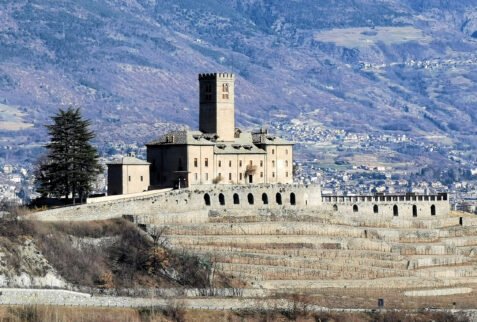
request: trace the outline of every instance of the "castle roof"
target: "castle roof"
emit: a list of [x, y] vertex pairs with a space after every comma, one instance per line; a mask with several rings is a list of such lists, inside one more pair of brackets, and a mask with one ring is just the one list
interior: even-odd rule
[[181, 131], [173, 131], [163, 135], [160, 137], [146, 144], [146, 146], [165, 145], [214, 145], [215, 143], [211, 141], [214, 140], [214, 136], [209, 134], [207, 136], [200, 131], [189, 131], [183, 130]]
[[129, 156], [125, 156], [127, 157], [123, 157], [112, 161], [106, 164], [110, 165], [149, 165], [150, 163], [146, 161], [139, 159], [135, 157]]
[[177, 145], [203, 145], [214, 146], [214, 154], [262, 154], [266, 153], [262, 146], [266, 145], [294, 145], [290, 142], [267, 133], [258, 133], [242, 132], [232, 141], [217, 141], [218, 137], [216, 134], [204, 133], [200, 131], [172, 131], [146, 144], [146, 146]]

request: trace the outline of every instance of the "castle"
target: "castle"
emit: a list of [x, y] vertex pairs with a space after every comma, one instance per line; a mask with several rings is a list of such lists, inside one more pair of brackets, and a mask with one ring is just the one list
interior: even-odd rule
[[[256, 132], [243, 132], [235, 127], [234, 74], [225, 73], [199, 74], [199, 131], [172, 131], [146, 144], [147, 150], [147, 163], [129, 156], [128, 162], [135, 164], [126, 168], [123, 164], [122, 173], [117, 170], [117, 162], [109, 163], [108, 195], [130, 193], [169, 187], [187, 187], [206, 184], [253, 184], [282, 183], [287, 184], [293, 182], [293, 143], [277, 137], [262, 129]], [[150, 182], [145, 180], [144, 169], [149, 169]], [[128, 174], [124, 172], [129, 169]]]
[[[227, 73], [199, 74], [200, 95], [199, 131], [176, 131], [170, 132], [146, 144], [147, 150], [147, 162], [131, 156], [125, 157], [118, 161], [108, 164], [108, 196], [104, 201], [113, 202], [115, 195], [130, 195], [130, 200], [143, 200], [147, 203], [139, 208], [142, 214], [148, 206], [154, 212], [156, 201], [162, 201], [162, 209], [173, 213], [184, 211], [191, 208], [198, 209], [229, 209], [286, 208], [319, 208], [328, 213], [347, 214], [371, 214], [375, 216], [396, 217], [431, 217], [445, 215], [451, 210], [447, 194], [427, 195], [404, 194], [400, 195], [338, 196], [322, 195], [320, 185], [303, 185], [293, 184], [293, 144], [270, 134], [262, 129], [256, 132], [243, 132], [235, 126], [234, 85], [236, 76]], [[180, 192], [166, 192], [164, 197], [141, 195], [135, 196], [131, 194], [163, 188], [191, 188]], [[128, 207], [130, 214], [135, 212]]]

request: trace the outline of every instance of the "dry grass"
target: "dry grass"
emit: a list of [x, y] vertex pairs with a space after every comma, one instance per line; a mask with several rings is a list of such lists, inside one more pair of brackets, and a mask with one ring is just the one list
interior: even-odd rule
[[424, 312], [420, 313], [393, 312], [387, 313], [338, 313], [300, 312], [292, 313], [272, 311], [265, 312], [249, 311], [236, 311], [190, 310], [174, 307], [163, 309], [94, 308], [74, 307], [32, 306], [5, 306], [0, 308], [0, 321], [77, 321], [105, 322], [114, 321], [122, 322], [151, 321], [190, 321], [194, 322], [211, 321], [227, 321], [234, 322], [243, 321], [247, 322], [272, 321], [296, 321], [309, 322], [313, 321], [332, 322], [366, 322], [377, 321], [381, 322], [434, 321], [462, 322], [468, 320], [443, 313]]
[[[9, 267], [18, 273], [23, 270], [35, 276], [47, 273], [36, 270], [25, 270], [19, 250], [26, 239], [32, 240], [36, 246], [51, 265], [68, 281], [77, 285], [108, 288], [163, 287], [180, 286], [197, 287], [201, 288], [210, 287], [212, 283], [212, 268], [210, 264], [201, 260], [197, 257], [184, 252], [178, 254], [159, 245], [133, 224], [123, 219], [101, 221], [49, 223], [30, 220], [4, 220], [0, 222], [0, 247], [10, 250], [6, 259]], [[108, 237], [114, 237], [112, 244], [96, 243], [98, 244], [84, 243], [80, 247], [76, 247], [72, 241], [73, 236], [77, 241], [84, 237], [90, 239]], [[172, 268], [176, 273], [172, 278], [165, 273], [165, 268]], [[222, 276], [220, 284], [224, 285], [227, 279]]]

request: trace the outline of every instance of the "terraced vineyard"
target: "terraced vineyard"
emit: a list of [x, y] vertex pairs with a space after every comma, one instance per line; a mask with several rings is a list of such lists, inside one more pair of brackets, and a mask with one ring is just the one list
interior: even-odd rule
[[477, 217], [455, 212], [446, 217], [427, 219], [418, 219], [387, 218], [383, 216], [340, 216], [307, 210], [280, 210], [272, 211], [263, 209], [255, 211], [240, 211], [230, 210], [221, 212], [211, 211], [207, 222], [188, 224], [155, 224], [152, 217], [148, 219], [147, 230], [160, 230], [172, 248], [197, 254], [213, 263], [215, 268], [233, 277], [243, 279], [252, 288], [262, 288], [272, 292], [301, 292], [329, 288], [361, 288], [409, 290], [414, 289], [432, 289], [477, 284]]

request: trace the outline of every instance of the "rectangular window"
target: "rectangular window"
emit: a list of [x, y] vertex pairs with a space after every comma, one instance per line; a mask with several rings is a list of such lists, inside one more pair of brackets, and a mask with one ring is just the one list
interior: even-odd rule
[[128, 176], [128, 180], [130, 183], [131, 179], [131, 176]]
[[140, 179], [142, 183], [143, 181], [143, 176], [140, 176]]
[[275, 161], [273, 159], [272, 161], [272, 167], [276, 166], [275, 165]]
[[286, 177], [288, 177], [288, 170], [286, 173]]
[[263, 178], [263, 172], [260, 172], [260, 177]]
[[288, 160], [286, 160], [285, 163], [286, 167], [288, 167]]
[[242, 180], [242, 173], [239, 174], [239, 179]]
[[272, 172], [272, 177], [275, 177], [275, 172]]
[[242, 167], [242, 160], [239, 161], [239, 166]]
[[198, 159], [196, 158], [194, 158], [194, 167], [198, 167]]
[[195, 173], [195, 181], [198, 181], [198, 173]]
[[205, 158], [205, 167], [208, 167], [208, 158]]
[[272, 149], [272, 154], [275, 154], [275, 149]]
[[288, 149], [286, 149], [285, 152], [286, 155], [288, 155]]
[[221, 161], [218, 161], [218, 167], [221, 167]]
[[232, 165], [232, 161], [229, 161], [229, 167], [233, 166]]
[[232, 173], [229, 173], [229, 180], [232, 180]]
[[263, 162], [264, 161], [260, 160], [260, 167], [263, 167]]
[[218, 173], [218, 177], [221, 178], [221, 173]]

